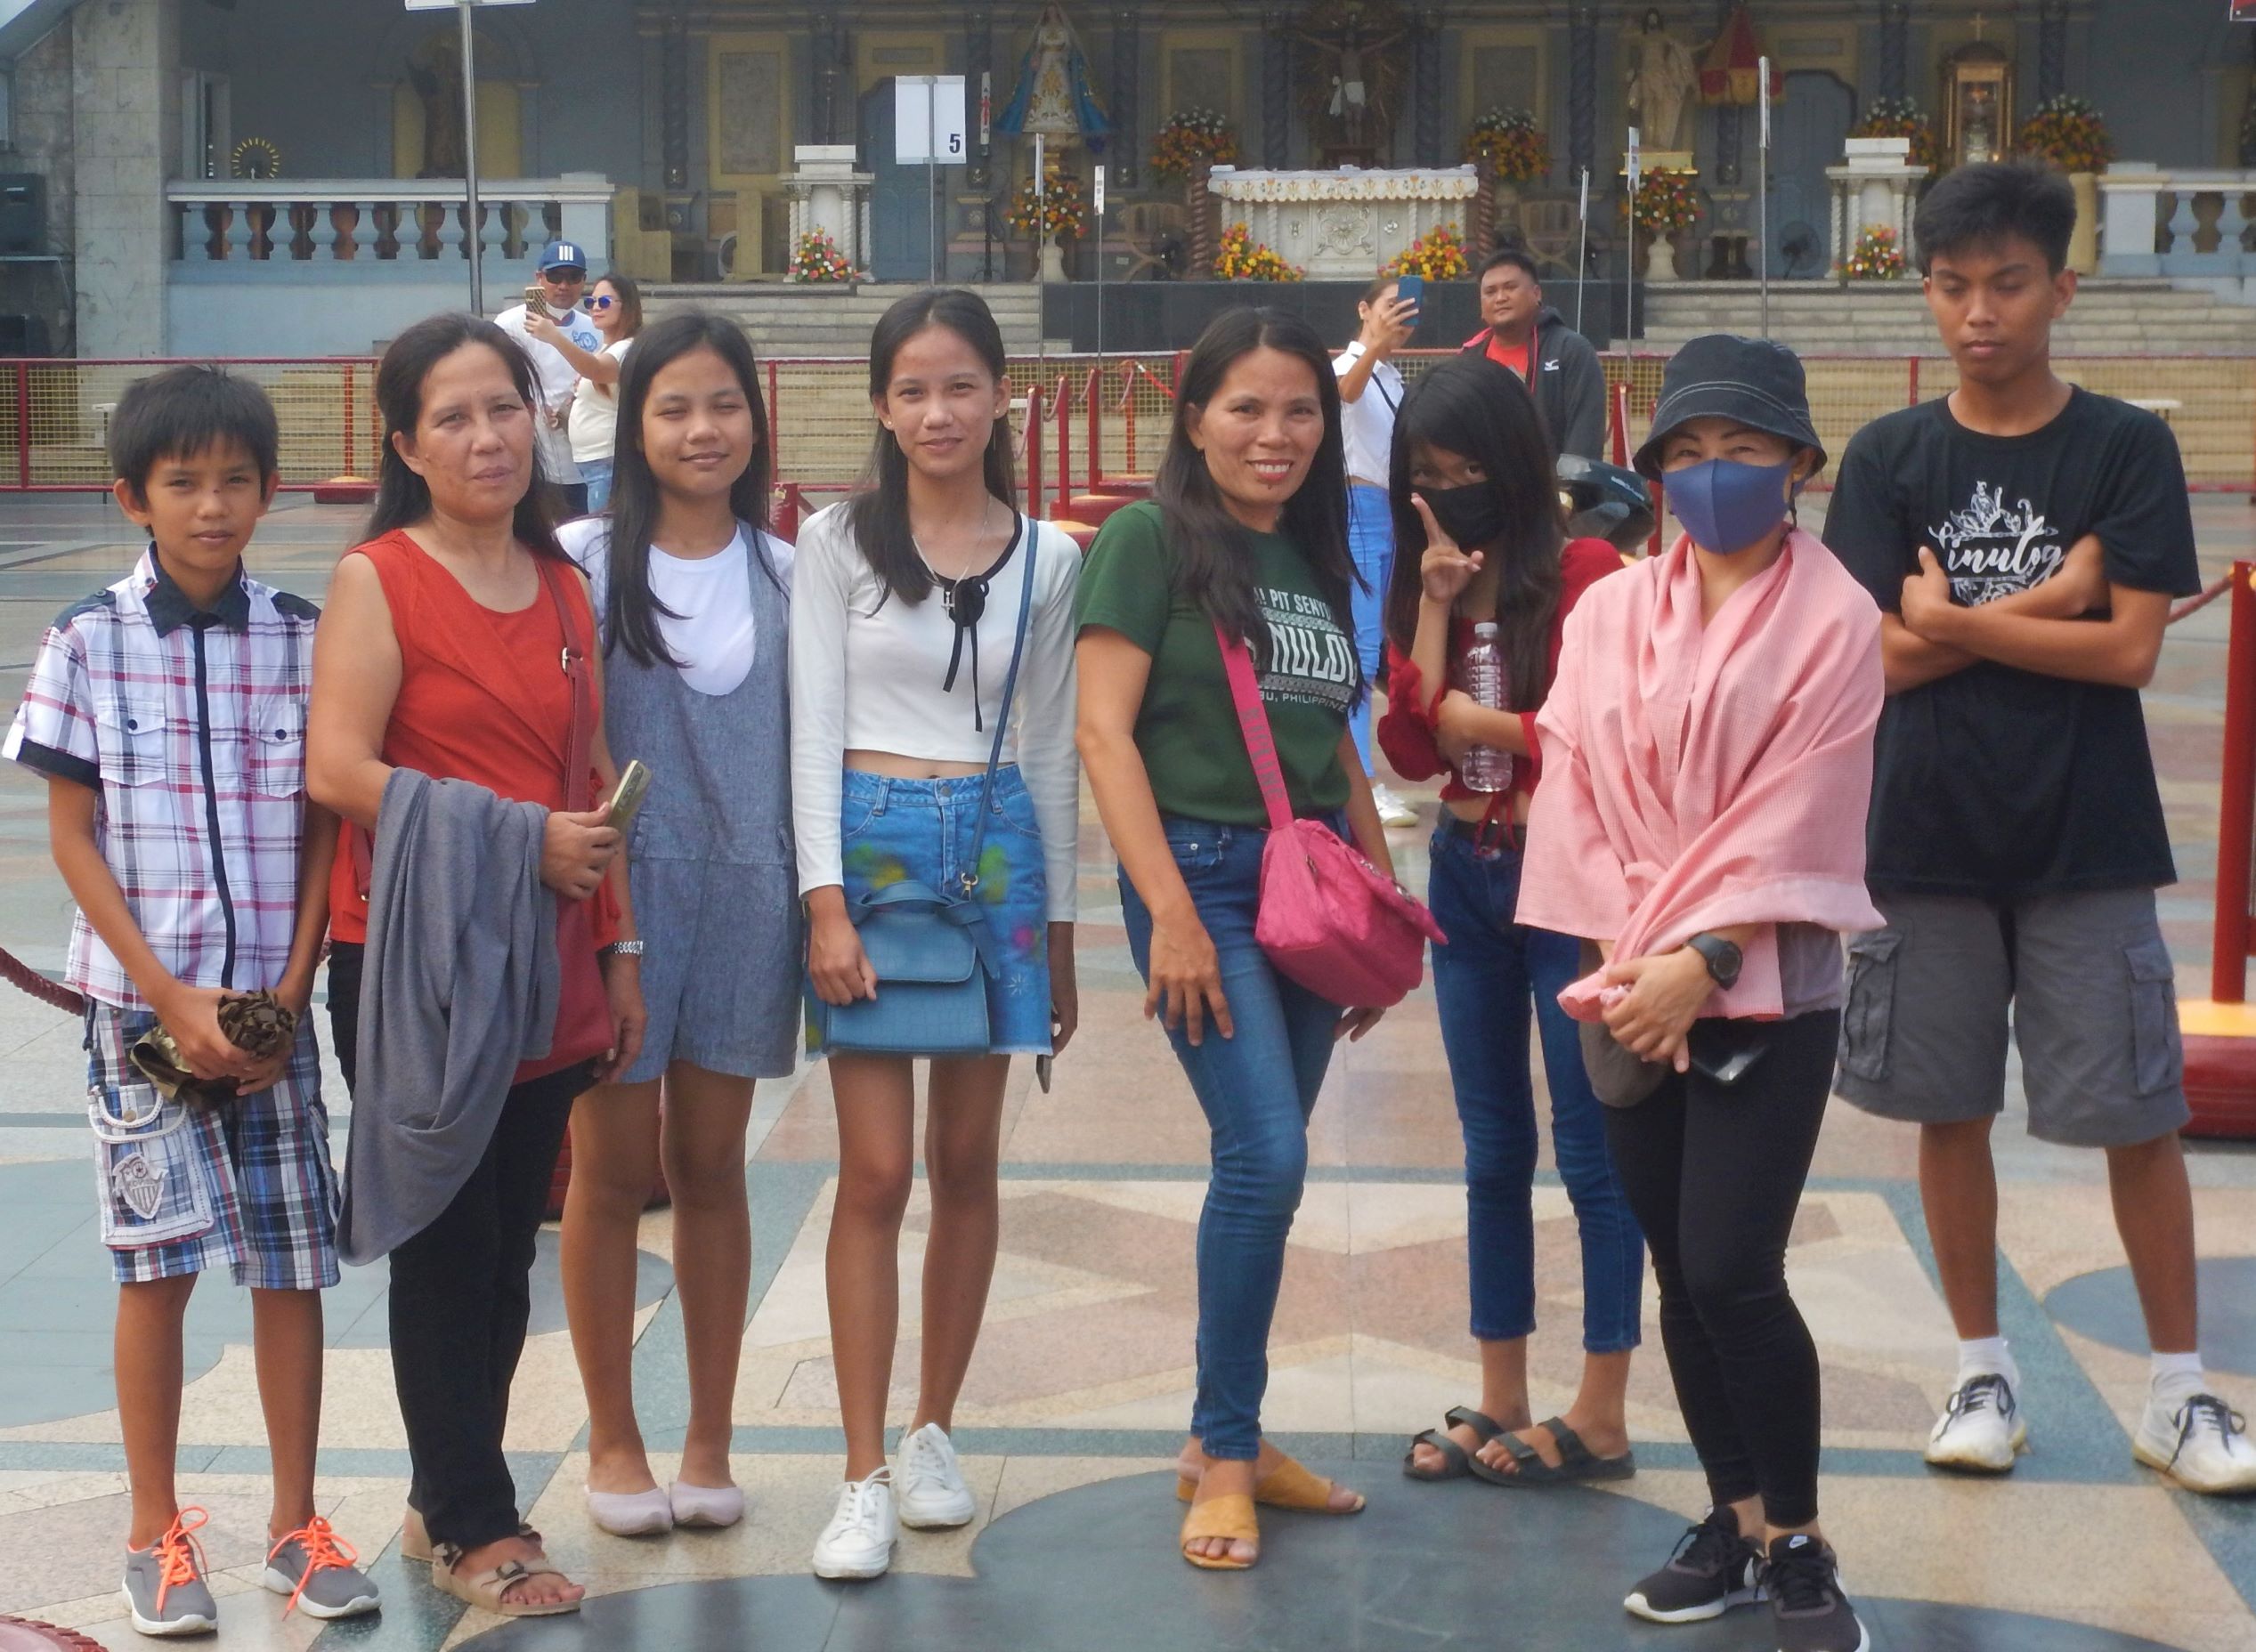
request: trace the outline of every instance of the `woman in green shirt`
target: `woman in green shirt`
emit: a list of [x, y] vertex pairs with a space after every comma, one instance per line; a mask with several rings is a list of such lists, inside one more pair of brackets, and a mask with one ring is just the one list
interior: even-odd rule
[[1215, 627], [1249, 644], [1294, 815], [1326, 820], [1391, 876], [1388, 847], [1347, 723], [1366, 689], [1353, 643], [1344, 471], [1336, 381], [1320, 337], [1303, 321], [1271, 310], [1237, 310], [1217, 318], [1193, 351], [1178, 387], [1175, 422], [1150, 502], [1127, 506], [1106, 522], [1083, 569], [1078, 596], [1079, 748], [1105, 827], [1119, 855], [1124, 914], [1134, 958], [1148, 984], [1146, 1016], [1159, 1015], [1212, 1128], [1213, 1170], [1198, 1234], [1197, 1389], [1180, 1488], [1193, 1502], [1181, 1536], [1184, 1559], [1205, 1569], [1245, 1569], [1257, 1558], [1254, 1502], [1346, 1515], [1362, 1508], [1362, 1498], [1310, 1473], [1261, 1438], [1268, 1336], [1306, 1167], [1306, 1126], [1336, 1037], [1360, 1037], [1382, 1012], [1333, 1004], [1277, 974], [1253, 936], [1268, 818], [1223, 670]]

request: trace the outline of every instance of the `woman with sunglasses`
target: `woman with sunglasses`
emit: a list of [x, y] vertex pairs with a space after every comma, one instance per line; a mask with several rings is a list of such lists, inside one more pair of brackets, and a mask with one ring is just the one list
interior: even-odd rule
[[[980, 1327], [997, 1250], [1000, 1118], [1011, 1055], [1048, 1056], [1071, 1038], [1077, 1016], [1072, 954], [1079, 781], [1075, 753], [1073, 609], [1081, 557], [1069, 538], [1015, 511], [1004, 343], [986, 304], [965, 290], [925, 290], [894, 304], [872, 334], [869, 389], [879, 427], [865, 482], [850, 499], [810, 518], [799, 539], [791, 628], [791, 769], [798, 862], [807, 917], [811, 1047], [827, 1058], [839, 1130], [839, 1176], [828, 1242], [827, 1284], [833, 1363], [847, 1443], [845, 1484], [814, 1552], [814, 1570], [824, 1578], [874, 1578], [889, 1569], [899, 1527], [961, 1526], [977, 1511], [949, 1439], [953, 1413]], [[923, 1154], [930, 1211], [924, 1259], [920, 1387], [897, 1482], [883, 1442], [898, 1317], [897, 1248], [915, 1162], [913, 1056], [871, 1053], [837, 1012], [905, 990], [898, 977], [881, 981], [856, 922], [875, 895], [907, 882], [972, 903], [986, 1014], [919, 1030], [916, 1042], [932, 1054]], [[1019, 636], [1023, 643], [1009, 716], [1004, 695]]]
[[528, 320], [528, 335], [555, 347], [580, 375], [569, 411], [567, 432], [589, 514], [599, 514], [607, 510], [612, 489], [619, 404], [617, 397], [624, 357], [644, 319], [639, 288], [631, 278], [613, 271], [598, 279], [585, 304], [588, 318], [603, 342], [596, 352], [581, 348], [556, 322], [544, 319]]

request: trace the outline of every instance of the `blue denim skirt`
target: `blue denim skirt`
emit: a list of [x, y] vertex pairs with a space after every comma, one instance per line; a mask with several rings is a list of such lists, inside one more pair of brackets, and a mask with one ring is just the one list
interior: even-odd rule
[[[1015, 765], [997, 769], [977, 867], [975, 897], [984, 904], [1001, 966], [986, 978], [991, 1054], [1047, 1054], [1051, 1052], [1051, 1001], [1048, 965], [1048, 895], [1042, 840], [1033, 801]], [[971, 859], [983, 784], [982, 775], [937, 780], [896, 779], [848, 769], [842, 775], [841, 846], [843, 891], [849, 910], [871, 892], [906, 879], [939, 891], [953, 890]], [[807, 1048], [811, 1056], [823, 1056], [817, 1001], [808, 992]]]

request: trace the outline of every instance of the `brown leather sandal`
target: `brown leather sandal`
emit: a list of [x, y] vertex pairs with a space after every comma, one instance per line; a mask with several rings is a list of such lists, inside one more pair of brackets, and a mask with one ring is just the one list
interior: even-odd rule
[[505, 1618], [568, 1615], [579, 1612], [580, 1601], [519, 1601], [507, 1599], [508, 1590], [536, 1576], [545, 1575], [565, 1576], [542, 1555], [528, 1560], [510, 1559], [474, 1576], [464, 1576], [452, 1569], [452, 1562], [462, 1552], [450, 1545], [439, 1545], [432, 1562], [432, 1581], [434, 1588], [469, 1605]]

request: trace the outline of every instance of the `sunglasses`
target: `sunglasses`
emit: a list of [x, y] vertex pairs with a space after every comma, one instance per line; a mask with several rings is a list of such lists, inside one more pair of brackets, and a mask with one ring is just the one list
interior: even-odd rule
[[614, 307], [619, 302], [613, 296], [599, 295], [588, 300], [589, 309], [599, 312], [607, 311]]

